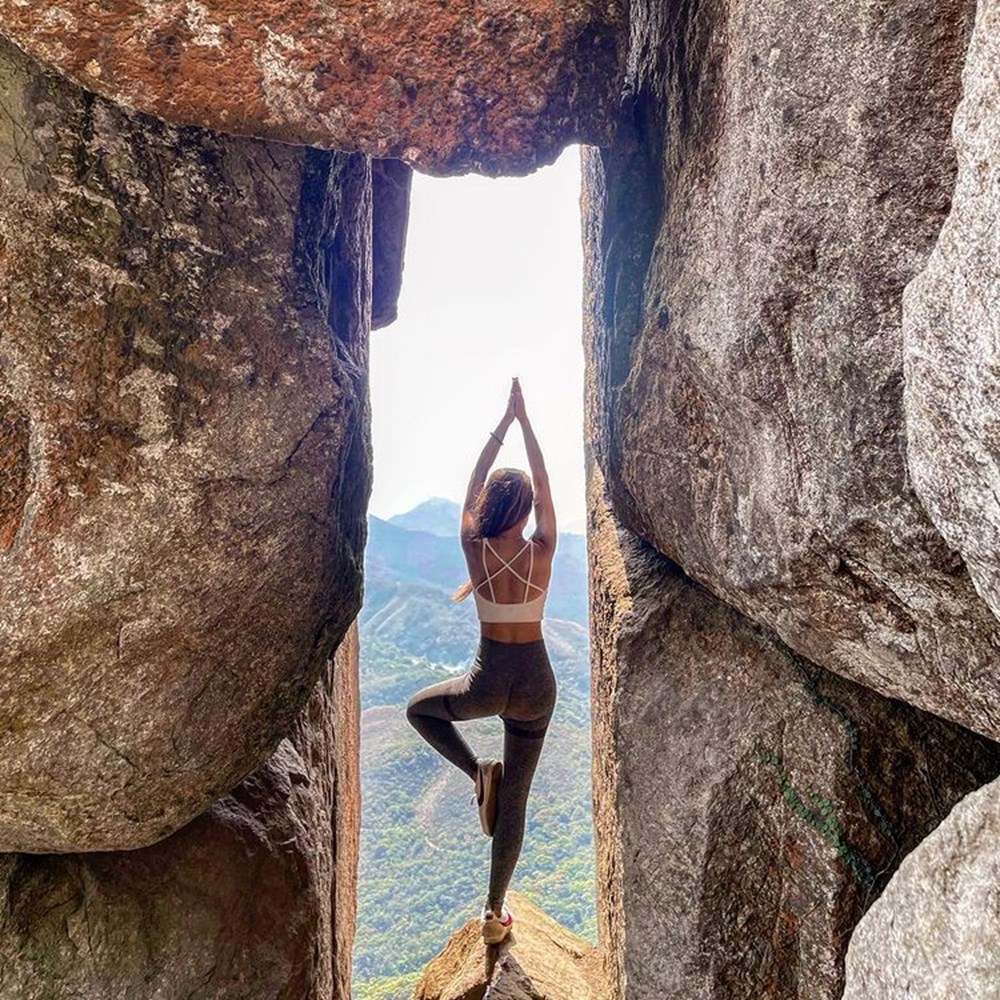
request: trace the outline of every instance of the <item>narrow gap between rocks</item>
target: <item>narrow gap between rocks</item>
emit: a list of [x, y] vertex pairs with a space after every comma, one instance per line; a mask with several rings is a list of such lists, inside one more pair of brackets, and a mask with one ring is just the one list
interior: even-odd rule
[[[489, 840], [481, 834], [467, 778], [425, 744], [405, 719], [405, 703], [413, 691], [468, 669], [475, 654], [478, 628], [473, 600], [454, 604], [450, 595], [468, 576], [458, 539], [459, 505], [484, 440], [503, 414], [511, 375], [518, 375], [547, 466], [558, 518], [559, 541], [545, 614], [544, 635], [559, 687], [557, 706], [531, 791], [524, 845], [511, 887], [585, 940], [597, 940], [591, 783], [589, 651], [583, 441], [582, 271], [579, 149], [571, 148], [553, 165], [523, 179], [414, 177], [403, 283], [397, 322], [372, 334], [371, 383], [375, 483], [369, 511], [365, 603], [360, 618], [362, 828], [354, 964], [355, 1000], [408, 1000], [424, 968], [464, 923], [479, 914], [489, 875]], [[502, 756], [502, 726], [497, 718], [462, 724], [462, 731], [479, 756]], [[494, 466], [529, 467], [517, 423], [510, 430]]]

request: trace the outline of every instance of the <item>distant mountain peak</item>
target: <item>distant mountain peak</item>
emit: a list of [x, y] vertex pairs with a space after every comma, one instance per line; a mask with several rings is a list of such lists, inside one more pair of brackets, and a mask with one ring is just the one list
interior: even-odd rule
[[442, 537], [458, 537], [461, 507], [458, 502], [443, 497], [433, 497], [422, 502], [409, 511], [388, 518], [389, 523], [408, 530], [422, 531]]

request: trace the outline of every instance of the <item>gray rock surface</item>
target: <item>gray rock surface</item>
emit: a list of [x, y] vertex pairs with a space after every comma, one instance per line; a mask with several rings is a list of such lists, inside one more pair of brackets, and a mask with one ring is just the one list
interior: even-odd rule
[[381, 329], [397, 319], [397, 301], [401, 290], [413, 170], [409, 166], [399, 160], [373, 160], [372, 165], [373, 207], [372, 239], [373, 275], [372, 330]]
[[979, 595], [1000, 615], [1000, 427], [997, 416], [1000, 409], [1000, 199], [995, 182], [1000, 159], [1000, 3], [984, 0], [978, 6], [977, 21], [963, 75], [964, 95], [954, 121], [953, 134], [958, 156], [958, 178], [951, 211], [925, 270], [906, 287], [903, 316], [908, 461], [916, 491], [942, 536], [963, 556]]
[[594, 801], [598, 870], [599, 934], [607, 953], [611, 1000], [841, 1000], [844, 954], [850, 932], [907, 852], [920, 842], [959, 798], [1000, 773], [1000, 746], [963, 728], [849, 682], [798, 656], [736, 610], [718, 600], [618, 522], [608, 508], [597, 465], [591, 464], [589, 498], [594, 698]]
[[125, 852], [54, 855], [0, 855], [0, 995], [7, 1000], [344, 1000], [350, 1000], [350, 946], [353, 933], [359, 797], [357, 753], [358, 676], [356, 630], [352, 629], [323, 673], [290, 735], [263, 766], [186, 827], [149, 848]]
[[262, 763], [291, 728], [324, 663], [358, 610], [370, 467], [366, 374], [371, 287], [371, 172], [366, 158], [217, 136], [128, 112], [73, 86], [2, 41], [0, 48], [0, 626], [0, 850], [34, 852], [136, 848], [175, 831]]
[[[922, 269], [949, 210], [956, 170], [949, 135], [974, 6], [966, 0], [852, 0], [846, 3], [746, 4], [709, 0], [700, 4], [634, 4], [629, 89], [613, 147], [586, 157], [590, 379], [597, 401], [593, 419], [597, 456], [622, 522], [723, 599], [772, 629], [797, 652], [844, 676], [995, 737], [1000, 735], [1000, 628], [971, 583], [962, 558], [928, 517], [912, 487], [906, 460], [901, 304], [904, 285]], [[944, 429], [956, 443], [979, 433]]]
[[854, 931], [847, 954], [847, 980], [843, 1000], [996, 1000], [1000, 995], [1000, 910], [997, 891], [1000, 886], [1000, 782], [994, 782], [964, 798], [930, 836], [906, 857], [886, 889]]

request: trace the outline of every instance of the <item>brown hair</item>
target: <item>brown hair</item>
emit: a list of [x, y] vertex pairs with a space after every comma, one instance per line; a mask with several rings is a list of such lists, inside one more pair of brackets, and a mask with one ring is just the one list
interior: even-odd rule
[[[495, 538], [526, 517], [532, 509], [533, 491], [531, 480], [527, 473], [517, 468], [499, 468], [493, 471], [480, 491], [473, 505], [472, 512], [475, 524], [474, 538]], [[469, 579], [453, 595], [453, 601], [462, 601], [473, 591], [473, 584]]]

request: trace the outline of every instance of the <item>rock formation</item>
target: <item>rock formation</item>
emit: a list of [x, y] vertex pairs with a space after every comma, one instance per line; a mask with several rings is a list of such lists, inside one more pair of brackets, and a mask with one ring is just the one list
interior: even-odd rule
[[847, 985], [843, 1000], [896, 1000], [901, 997], [930, 998], [994, 998], [1000, 983], [1000, 909], [996, 906], [1000, 879], [1000, 782], [995, 782], [960, 801], [945, 821], [905, 859], [886, 890], [861, 922], [851, 940], [847, 958]]
[[[347, 1000], [358, 821], [356, 646], [329, 657], [357, 613], [370, 465], [366, 379], [368, 329], [393, 320], [405, 239], [410, 167], [367, 157], [397, 156], [430, 172], [524, 173], [577, 139], [606, 144], [585, 154], [587, 418], [601, 951], [584, 948], [518, 897], [518, 939], [491, 957], [469, 924], [431, 966], [417, 994], [425, 1000], [479, 996], [839, 1000], [847, 938], [860, 919], [846, 996], [895, 996], [905, 967], [929, 994], [990, 989], [969, 956], [996, 943], [993, 923], [976, 919], [995, 880], [996, 785], [965, 798], [1000, 773], [1000, 624], [996, 192], [1000, 6], [983, 0], [967, 62], [973, 0], [848, 0], [846, 4], [633, 3], [577, 1], [264, 4], [0, 0], [0, 61], [0, 850], [17, 851], [0, 859], [0, 993], [25, 1000], [175, 996], [223, 1000]], [[898, 914], [919, 910], [922, 954]]]
[[350, 1000], [350, 951], [353, 928], [358, 825], [357, 716], [357, 629], [351, 629], [287, 738], [261, 768], [182, 830], [148, 848], [134, 851], [46, 856], [2, 855], [0, 864], [0, 996], [14, 1000], [115, 1000], [152, 997], [216, 1000]]
[[379, 329], [392, 323], [397, 317], [397, 302], [402, 286], [403, 264], [407, 233], [412, 170], [399, 160], [374, 160], [372, 165], [373, 200], [372, 245], [373, 270], [372, 295], [372, 329]]
[[908, 465], [919, 497], [941, 535], [962, 556], [979, 594], [995, 613], [1000, 614], [1000, 426], [997, 421], [1000, 392], [1000, 255], [1000, 204], [994, 182], [1000, 161], [1000, 3], [984, 0], [978, 7], [977, 22], [963, 76], [964, 94], [955, 119], [953, 133], [958, 155], [958, 176], [951, 211], [925, 270], [906, 289], [903, 316]]
[[0, 42], [0, 470], [0, 752], [4, 762], [0, 817], [0, 850], [32, 852], [132, 848], [149, 844], [190, 820], [267, 758], [290, 728], [329, 654], [359, 609], [365, 510], [370, 484], [366, 371], [371, 292], [371, 186], [369, 160], [176, 128], [97, 99], [36, 65], [7, 42]]
[[[997, 249], [1000, 227], [995, 178], [1000, 162], [1000, 4], [981, 2], [963, 78], [965, 91], [953, 125], [958, 157], [958, 178], [952, 208], [927, 267], [906, 289], [903, 316], [908, 462], [918, 494], [941, 535], [962, 555], [979, 594], [994, 612], [1000, 612], [1000, 589], [997, 401], [1000, 384], [997, 299], [1000, 288]], [[903, 996], [947, 998], [996, 996], [1000, 979], [1000, 911], [997, 906], [1000, 785], [996, 782], [960, 801], [947, 819], [909, 855], [853, 936], [847, 958], [846, 1000], [888, 1000]]]
[[515, 916], [515, 925], [508, 939], [499, 945], [487, 948], [483, 943], [478, 919], [472, 919], [453, 935], [441, 953], [429, 963], [414, 992], [414, 1000], [480, 1000], [485, 996], [492, 1000], [605, 1000], [607, 994], [598, 949], [566, 930], [520, 893], [508, 892], [508, 902]]
[[949, 139], [974, 6], [965, 2], [798, 4], [794, 11], [711, 0], [708, 4], [634, 5], [627, 92], [613, 146], [585, 154], [586, 329], [595, 746], [595, 822], [598, 835], [600, 925], [613, 998], [840, 999], [847, 937], [861, 919], [849, 962], [847, 998], [987, 996], [982, 950], [996, 951], [985, 898], [990, 799], [974, 793], [1000, 766], [996, 737], [1000, 734], [995, 392], [996, 211], [998, 6], [982, 3], [964, 74], [965, 95], [955, 123], [960, 178]]
[[222, 131], [402, 158], [429, 172], [524, 173], [553, 160], [570, 141], [606, 142], [618, 93], [626, 29], [622, 0], [508, 0], [486, 4], [470, 0], [417, 0], [394, 4], [355, 0], [251, 3], [196, 0], [165, 4], [157, 0], [116, 0], [98, 5], [82, 0], [0, 0], [0, 30], [37, 58], [52, 64], [87, 88], [172, 122], [208, 126]]
[[[635, 4], [628, 88], [614, 145], [587, 157], [590, 332], [597, 455], [621, 521], [723, 599], [772, 629], [797, 652], [843, 676], [997, 738], [1000, 734], [1000, 627], [974, 588], [960, 553], [940, 533], [913, 490], [908, 464], [901, 306], [904, 285], [922, 269], [948, 211], [956, 171], [949, 137], [973, 6], [968, 0], [825, 3], [750, 5], [714, 0], [700, 4]], [[928, 460], [944, 466], [948, 459], [938, 448]]]
[[767, 632], [687, 578], [672, 563], [618, 524], [605, 502], [599, 470], [592, 463], [589, 525], [594, 663], [595, 822], [598, 848], [600, 932], [610, 960], [611, 997], [839, 1000], [843, 986], [843, 951], [851, 930], [902, 859], [962, 796], [1000, 773], [1000, 746], [974, 733], [837, 677], [792, 652]]

